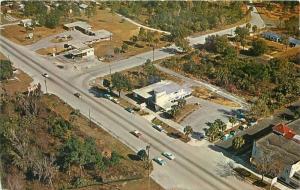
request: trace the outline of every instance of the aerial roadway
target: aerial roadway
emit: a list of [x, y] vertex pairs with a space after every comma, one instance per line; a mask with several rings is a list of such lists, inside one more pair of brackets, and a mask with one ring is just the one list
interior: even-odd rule
[[[48, 93], [55, 94], [74, 108], [79, 109], [81, 113], [88, 117], [90, 112], [92, 120], [115, 137], [135, 151], [150, 145], [150, 157], [153, 158], [166, 151], [170, 152], [175, 155], [176, 159], [167, 161], [166, 165], [162, 166], [154, 163], [154, 170], [151, 174], [151, 177], [166, 189], [220, 189], [224, 190], [247, 189], [255, 189], [255, 187], [230, 176], [226, 178], [221, 177], [220, 171], [216, 170], [218, 164], [223, 164], [229, 160], [219, 151], [212, 150], [210, 144], [205, 141], [203, 146], [192, 146], [175, 139], [169, 137], [165, 134], [158, 131], [153, 128], [150, 122], [139, 116], [129, 113], [119, 106], [107, 100], [96, 97], [89, 91], [89, 87], [86, 85], [89, 80], [97, 76], [110, 73], [108, 67], [103, 68], [78, 75], [60, 69], [48, 60], [23, 46], [13, 43], [0, 35], [1, 45], [1, 52], [9, 58], [16, 67], [21, 69], [32, 77], [34, 81], [42, 84], [42, 90]], [[117, 71], [134, 66], [143, 64], [153, 52], [148, 52], [131, 58], [136, 61], [124, 60], [113, 65], [113, 71]], [[158, 52], [157, 59], [174, 55], [170, 51], [154, 50]], [[134, 130], [141, 131], [142, 137], [138, 138], [129, 133]], [[81, 94], [81, 98], [74, 96], [75, 92]], [[42, 76], [42, 73], [47, 73], [49, 78]], [[122, 62], [126, 64], [121, 65]]]

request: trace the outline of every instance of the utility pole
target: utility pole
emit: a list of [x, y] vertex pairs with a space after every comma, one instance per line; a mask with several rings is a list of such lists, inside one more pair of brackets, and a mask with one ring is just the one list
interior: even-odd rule
[[147, 154], [148, 159], [147, 160], [148, 164], [147, 168], [148, 166], [148, 190], [150, 190], [150, 158], [149, 160], [150, 156], [150, 148], [151, 148], [150, 144], [146, 146]]
[[91, 121], [90, 108], [89, 109], [89, 124], [91, 128]]
[[46, 89], [46, 95], [48, 93], [47, 90], [47, 86], [46, 77], [44, 76], [45, 87]]
[[153, 47], [153, 63], [154, 61], [154, 51], [155, 49], [153, 45]]

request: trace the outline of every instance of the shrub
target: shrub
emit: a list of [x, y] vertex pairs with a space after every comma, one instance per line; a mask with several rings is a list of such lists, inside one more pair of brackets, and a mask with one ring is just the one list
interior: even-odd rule
[[11, 78], [13, 74], [13, 70], [11, 62], [8, 60], [1, 60], [0, 65], [0, 80], [5, 80], [10, 78], [10, 76]]

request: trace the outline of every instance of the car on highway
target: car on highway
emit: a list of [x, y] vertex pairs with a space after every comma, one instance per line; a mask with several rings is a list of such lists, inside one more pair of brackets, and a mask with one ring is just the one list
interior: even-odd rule
[[164, 131], [164, 130], [161, 125], [153, 125], [153, 129], [154, 128], [159, 131], [161, 132]]
[[168, 152], [163, 152], [162, 155], [169, 159], [170, 160], [176, 159], [175, 158], [175, 157], [172, 153]]
[[76, 98], [81, 98], [81, 94], [77, 92], [78, 93], [74, 93], [74, 96], [78, 97]]
[[127, 111], [128, 111], [128, 112], [133, 114], [134, 112], [134, 110], [132, 108], [128, 107], [124, 109]]
[[140, 138], [142, 135], [142, 133], [137, 130], [135, 130], [131, 132], [132, 134], [138, 138]]
[[159, 157], [157, 157], [153, 159], [154, 161], [158, 163], [158, 164], [162, 166], [166, 165], [166, 161]]
[[43, 73], [42, 76], [46, 78], [49, 78], [49, 75], [47, 73]]

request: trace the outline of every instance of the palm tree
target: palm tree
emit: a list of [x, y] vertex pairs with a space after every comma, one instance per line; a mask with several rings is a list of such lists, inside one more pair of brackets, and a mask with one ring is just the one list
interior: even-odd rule
[[184, 129], [185, 136], [188, 136], [193, 133], [193, 128], [190, 126], [186, 126]]
[[258, 29], [257, 25], [253, 25], [252, 28], [253, 35], [253, 39], [254, 39], [254, 35], [255, 35]]
[[251, 25], [252, 24], [248, 23], [247, 22], [246, 27], [249, 31], [251, 27]]
[[237, 119], [235, 117], [231, 117], [230, 116], [229, 121], [232, 125], [232, 128], [236, 122], [237, 124]]
[[239, 137], [235, 137], [233, 140], [233, 148], [236, 150], [242, 147], [245, 143], [245, 141], [243, 137], [241, 136]]
[[214, 123], [216, 124], [218, 129], [221, 131], [225, 131], [226, 129], [226, 124], [220, 119], [216, 119]]

